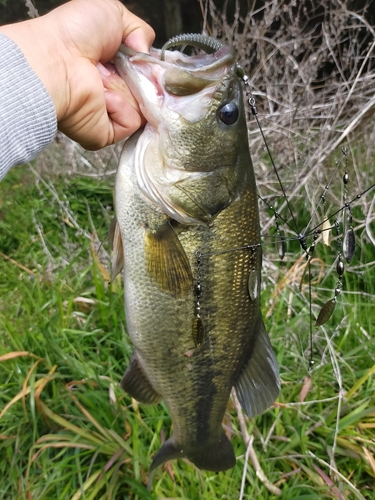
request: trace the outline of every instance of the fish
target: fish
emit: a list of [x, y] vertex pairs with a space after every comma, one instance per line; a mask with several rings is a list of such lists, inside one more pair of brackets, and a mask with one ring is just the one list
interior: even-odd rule
[[[142, 404], [156, 404], [163, 399], [171, 416], [173, 433], [153, 458], [150, 471], [173, 459], [186, 458], [202, 470], [223, 471], [234, 467], [237, 458], [222, 425], [232, 387], [248, 417], [258, 415], [276, 400], [280, 387], [278, 365], [261, 315], [260, 300], [262, 255], [256, 183], [249, 148], [240, 69], [232, 49], [212, 38], [185, 34], [161, 50], [152, 48], [149, 54], [139, 53], [122, 46], [114, 58], [115, 67], [134, 95], [146, 120], [146, 125], [127, 140], [121, 154], [115, 184], [116, 237], [112, 243], [117, 272], [123, 266], [123, 274], [127, 330], [134, 346], [132, 357], [121, 382], [121, 388]], [[203, 48], [204, 53], [189, 56], [178, 50], [169, 50], [171, 44]]]

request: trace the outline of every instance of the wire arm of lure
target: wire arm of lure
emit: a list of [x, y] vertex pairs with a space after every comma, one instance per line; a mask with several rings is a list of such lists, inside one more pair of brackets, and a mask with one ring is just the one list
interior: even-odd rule
[[[342, 148], [342, 154], [338, 161], [337, 160], [336, 166], [324, 188], [319, 200], [319, 202], [312, 213], [309, 221], [304, 230], [303, 234], [311, 234], [311, 232], [307, 233], [309, 227], [312, 221], [314, 216], [317, 212], [320, 205], [320, 204], [325, 202], [325, 196], [330, 186], [334, 176], [335, 176], [342, 161], [344, 157], [345, 158], [347, 159], [347, 154], [345, 148]], [[311, 231], [314, 232], [316, 228], [315, 228]]]
[[261, 247], [261, 243], [257, 243], [255, 244], [249, 244], [239, 247], [237, 247], [225, 250], [221, 250], [208, 253], [200, 253], [200, 257], [202, 258], [212, 256], [221, 255], [237, 251], [245, 250], [254, 249]]
[[[297, 223], [292, 210], [279, 174], [274, 161], [262, 128], [260, 122], [258, 118], [258, 113], [257, 109], [255, 105], [255, 100], [250, 89], [249, 80], [248, 75], [243, 75], [242, 78], [246, 88], [246, 93], [251, 110], [252, 113], [255, 118], [257, 125], [262, 137], [264, 143], [274, 171], [283, 194], [286, 204], [291, 215], [296, 233], [299, 234]], [[300, 234], [298, 238], [301, 244], [302, 248], [306, 251], [303, 244], [305, 239]]]
[[160, 58], [163, 62], [165, 59], [165, 51], [172, 47], [183, 46], [187, 45], [199, 49], [204, 50], [207, 54], [211, 54], [216, 52], [223, 46], [222, 42], [214, 38], [205, 35], [199, 34], [189, 33], [191, 34], [184, 34], [176, 36], [167, 41], [164, 45], [161, 50], [161, 54]]
[[[351, 200], [350, 201], [345, 203], [341, 208], [330, 214], [325, 218], [331, 219], [333, 218], [344, 210], [346, 209], [363, 196], [368, 192], [375, 188], [375, 184], [372, 184], [370, 187], [358, 194]], [[309, 235], [313, 234], [316, 230], [318, 230], [321, 225], [321, 223], [320, 223], [309, 231], [308, 235]]]

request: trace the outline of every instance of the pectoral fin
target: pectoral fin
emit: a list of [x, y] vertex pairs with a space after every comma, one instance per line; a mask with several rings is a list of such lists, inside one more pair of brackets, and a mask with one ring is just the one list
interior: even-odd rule
[[120, 272], [123, 267], [124, 263], [124, 254], [122, 238], [120, 228], [116, 217], [114, 217], [111, 222], [109, 232], [109, 244], [112, 251], [112, 262], [111, 281], [113, 281]]
[[261, 317], [259, 323], [259, 331], [253, 351], [252, 356], [244, 367], [235, 385], [238, 399], [246, 413], [250, 417], [257, 415], [264, 411], [275, 401], [280, 389], [280, 383], [277, 363], [275, 355]]
[[152, 386], [149, 380], [144, 372], [137, 356], [136, 350], [134, 351], [129, 365], [122, 379], [120, 384], [124, 391], [131, 395], [135, 399], [141, 403], [146, 404], [156, 404], [162, 399]]
[[161, 289], [170, 292], [177, 297], [192, 289], [192, 274], [189, 261], [185, 252], [175, 232], [168, 221], [156, 230], [147, 229], [145, 236], [145, 250], [148, 272]]

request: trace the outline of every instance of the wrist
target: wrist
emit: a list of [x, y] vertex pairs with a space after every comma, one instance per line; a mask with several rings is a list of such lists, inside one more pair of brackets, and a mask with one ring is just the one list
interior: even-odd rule
[[39, 22], [39, 18], [18, 23], [0, 27], [0, 31], [14, 42], [19, 48], [27, 61], [44, 85], [52, 100], [56, 111], [57, 121], [63, 116], [68, 105], [69, 93], [67, 82], [67, 70], [64, 55], [60, 52], [63, 49], [57, 41], [56, 33], [49, 29], [48, 23], [43, 22]]

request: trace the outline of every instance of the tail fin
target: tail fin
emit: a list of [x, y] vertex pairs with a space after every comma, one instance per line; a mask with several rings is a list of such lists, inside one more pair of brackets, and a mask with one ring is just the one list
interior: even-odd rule
[[165, 442], [161, 449], [158, 451], [153, 460], [150, 470], [151, 471], [160, 466], [167, 461], [179, 458], [187, 458], [199, 468], [205, 470], [218, 472], [226, 470], [234, 467], [236, 460], [232, 446], [229, 440], [223, 431], [219, 439], [213, 442], [205, 442], [194, 445], [188, 445], [184, 446], [176, 444], [173, 436]]

